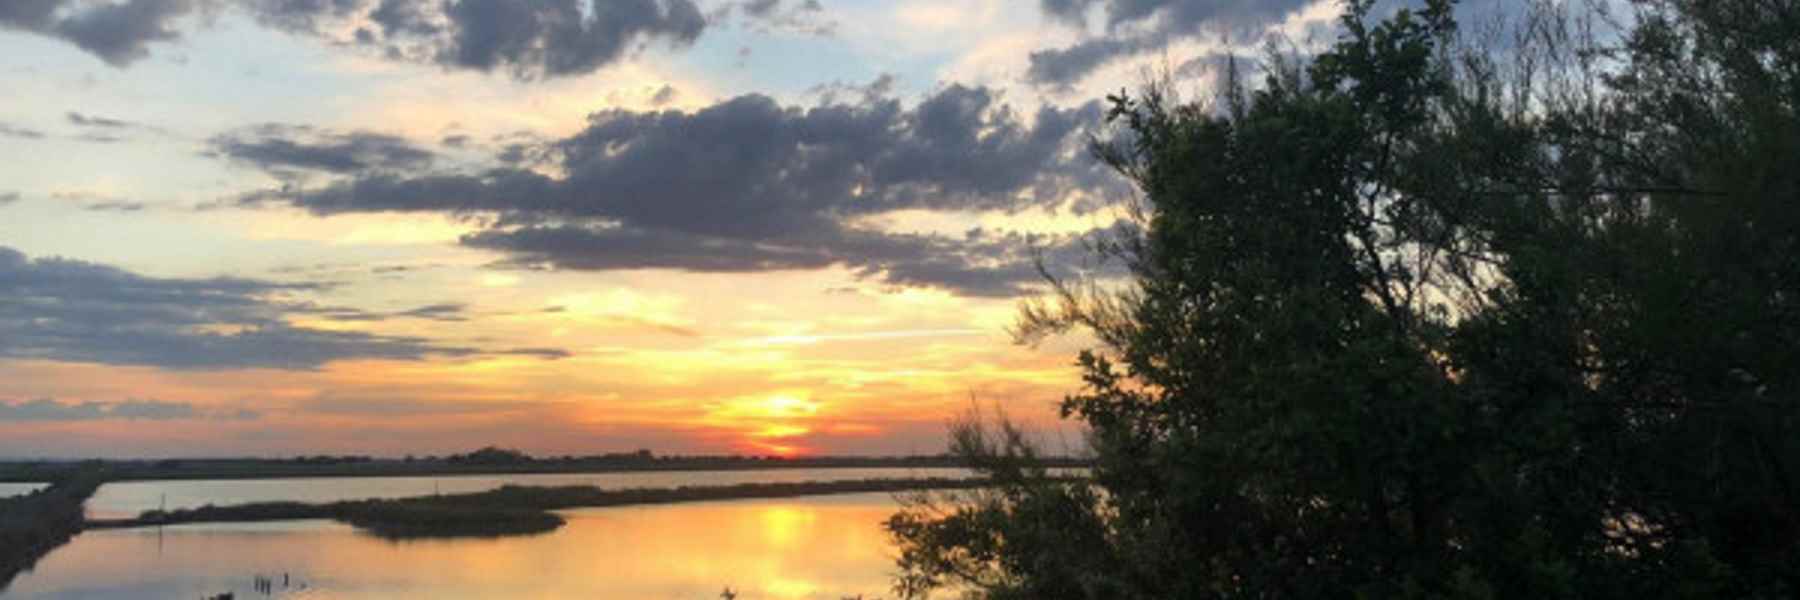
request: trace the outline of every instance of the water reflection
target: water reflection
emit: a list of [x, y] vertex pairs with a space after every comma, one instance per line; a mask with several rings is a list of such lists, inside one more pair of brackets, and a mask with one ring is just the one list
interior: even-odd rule
[[194, 598], [235, 589], [240, 599], [265, 597], [250, 594], [252, 577], [289, 575], [307, 589], [276, 587], [274, 597], [319, 598], [715, 598], [728, 585], [744, 600], [821, 598], [835, 600], [847, 595], [887, 596], [893, 551], [878, 524], [896, 508], [886, 493], [774, 500], [755, 500], [568, 511], [568, 525], [552, 534], [520, 538], [386, 542], [329, 521], [212, 525], [90, 532], [51, 554], [0, 597], [83, 598]]
[[603, 488], [656, 487], [851, 480], [877, 478], [934, 477], [960, 478], [972, 475], [965, 469], [870, 468], [866, 469], [794, 469], [711, 471], [674, 471], [590, 474], [546, 474], [416, 477], [342, 478], [309, 478], [258, 480], [199, 480], [126, 482], [105, 484], [87, 504], [90, 518], [133, 518], [145, 510], [194, 508], [207, 504], [223, 505], [272, 501], [295, 501], [318, 503], [367, 498], [394, 498], [434, 494], [470, 493], [494, 489], [507, 484], [548, 486], [557, 485], [595, 485]]

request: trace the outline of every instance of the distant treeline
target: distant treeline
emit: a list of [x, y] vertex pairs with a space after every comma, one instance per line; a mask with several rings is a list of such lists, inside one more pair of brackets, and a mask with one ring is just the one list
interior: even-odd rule
[[[242, 479], [308, 477], [357, 477], [553, 473], [820, 468], [960, 468], [968, 466], [964, 459], [948, 456], [836, 457], [720, 456], [658, 456], [648, 450], [580, 456], [534, 457], [518, 450], [488, 447], [466, 453], [441, 456], [383, 458], [355, 455], [316, 455], [279, 459], [251, 458], [206, 458], [141, 460], [0, 462], [0, 482], [40, 482], [58, 479], [80, 468], [105, 468], [111, 481], [179, 479]], [[1045, 467], [1084, 467], [1085, 461], [1073, 458], [1044, 458]]]

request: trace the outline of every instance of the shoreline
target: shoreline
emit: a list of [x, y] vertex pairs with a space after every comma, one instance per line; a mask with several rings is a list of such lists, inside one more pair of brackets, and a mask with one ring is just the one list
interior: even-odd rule
[[968, 489], [991, 485], [991, 480], [980, 478], [913, 478], [781, 483], [751, 483], [730, 485], [603, 489], [592, 485], [552, 486], [506, 486], [481, 492], [384, 499], [350, 500], [324, 503], [270, 502], [146, 512], [135, 518], [85, 520], [83, 530], [120, 529], [210, 523], [235, 523], [327, 519], [342, 522], [379, 537], [390, 539], [489, 537], [546, 533], [560, 527], [564, 521], [555, 511], [577, 509], [854, 494], [862, 493]]
[[[866, 458], [857, 457], [781, 458], [704, 457], [700, 458], [660, 458], [641, 461], [575, 460], [540, 459], [514, 464], [461, 464], [438, 460], [408, 461], [389, 459], [324, 464], [277, 460], [249, 459], [189, 459], [154, 462], [89, 461], [70, 463], [0, 463], [0, 483], [40, 483], [57, 481], [81, 470], [103, 470], [106, 483], [141, 481], [236, 480], [330, 478], [485, 476], [551, 474], [601, 474], [658, 472], [733, 471], [759, 471], [813, 469], [968, 469], [966, 462], [946, 457]], [[1045, 459], [1038, 465], [1050, 468], [1080, 468], [1088, 466], [1085, 461], [1074, 459]]]
[[74, 471], [50, 482], [47, 487], [22, 495], [0, 499], [0, 592], [4, 591], [18, 574], [31, 569], [41, 558], [81, 533], [85, 526], [85, 501], [105, 482], [104, 478], [92, 471]]

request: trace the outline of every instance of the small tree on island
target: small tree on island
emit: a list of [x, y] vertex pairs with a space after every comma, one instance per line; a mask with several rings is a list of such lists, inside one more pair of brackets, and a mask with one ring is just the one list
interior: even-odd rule
[[1634, 0], [1627, 20], [1558, 2], [1538, 2], [1510, 36], [1490, 45], [1457, 29], [1448, 0], [1372, 22], [1372, 0], [1349, 0], [1336, 46], [1308, 60], [1271, 56], [1263, 85], [1249, 90], [1230, 68], [1217, 104], [1181, 104], [1161, 84], [1135, 97], [1110, 98], [1123, 135], [1095, 144], [1096, 155], [1138, 185], [1137, 229], [1096, 246], [1129, 273], [1127, 282], [1053, 280], [1053, 297], [1025, 305], [1017, 336], [1025, 342], [1080, 328], [1100, 343], [1078, 357], [1086, 388], [1063, 401], [1063, 414], [1088, 425], [1096, 458], [1089, 481], [1054, 481], [1030, 466], [1033, 447], [1012, 424], [967, 422], [952, 429], [952, 449], [998, 481], [989, 491], [915, 501], [887, 523], [901, 550], [899, 592], [914, 597], [948, 586], [989, 598], [1386, 598], [1793, 597], [1800, 584], [1800, 240], [1800, 3], [1745, 0]]

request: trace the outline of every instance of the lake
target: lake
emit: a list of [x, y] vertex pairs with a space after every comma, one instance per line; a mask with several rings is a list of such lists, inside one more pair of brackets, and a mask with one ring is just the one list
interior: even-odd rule
[[[715, 599], [727, 585], [743, 599], [839, 599], [846, 596], [891, 597], [894, 549], [880, 526], [898, 507], [893, 495], [880, 493], [565, 510], [567, 525], [551, 533], [527, 537], [392, 542], [361, 533], [344, 524], [321, 520], [242, 524], [207, 524], [85, 532], [19, 576], [0, 597], [57, 599], [194, 598], [231, 591], [239, 598], [544, 598]], [[94, 516], [131, 516], [167, 501], [168, 508], [278, 500], [320, 501], [481, 491], [505, 484], [544, 485], [590, 484], [610, 488], [925, 477], [967, 477], [966, 469], [808, 469], [481, 476], [148, 481], [106, 484], [88, 504]], [[250, 592], [256, 575], [272, 577], [277, 585], [272, 597]], [[291, 585], [280, 587], [284, 572]]]
[[245, 480], [191, 480], [141, 481], [105, 484], [86, 505], [90, 518], [132, 518], [147, 510], [193, 508], [208, 504], [223, 505], [273, 501], [295, 501], [315, 503], [372, 498], [389, 498], [486, 491], [508, 484], [543, 486], [570, 485], [593, 485], [608, 489], [640, 487], [719, 486], [746, 483], [774, 483], [853, 480], [879, 478], [970, 477], [973, 473], [963, 468], [855, 468], [847, 469], [791, 469], [703, 471], [656, 471], [584, 474], [535, 474], [405, 477], [308, 478]]
[[[251, 593], [255, 575], [274, 577], [276, 598], [554, 598], [713, 599], [728, 585], [744, 599], [839, 599], [846, 595], [889, 596], [894, 552], [879, 524], [896, 510], [895, 500], [888, 494], [854, 495], [587, 509], [563, 512], [569, 523], [551, 534], [514, 538], [388, 542], [331, 521], [297, 521], [257, 524], [213, 524], [86, 532], [44, 558], [33, 571], [23, 573], [0, 598], [196, 598], [232, 590], [240, 599], [270, 597]], [[280, 588], [284, 572], [291, 586]]]

